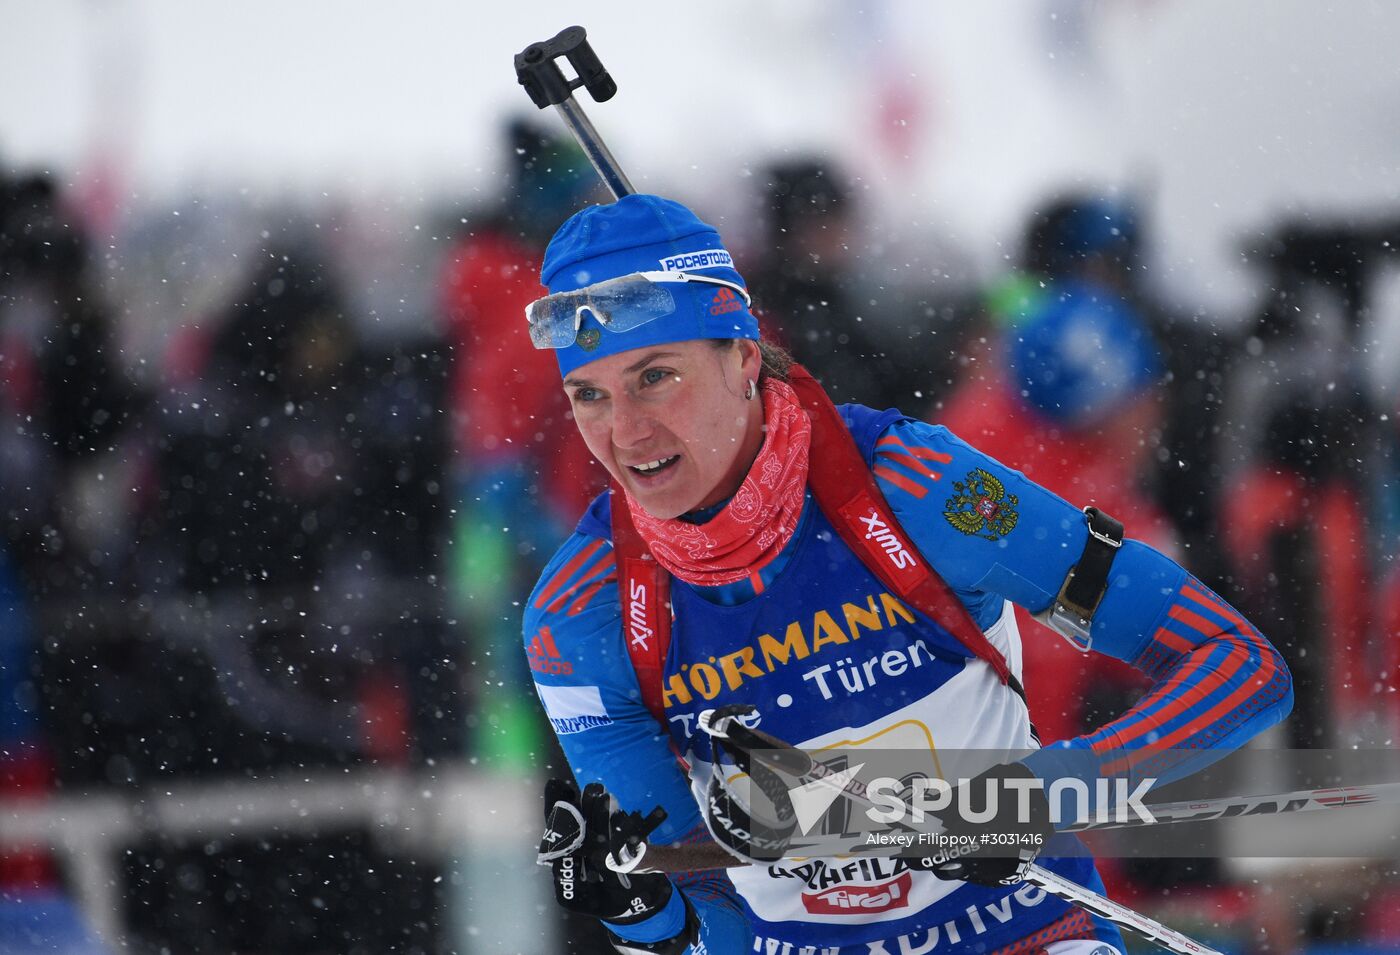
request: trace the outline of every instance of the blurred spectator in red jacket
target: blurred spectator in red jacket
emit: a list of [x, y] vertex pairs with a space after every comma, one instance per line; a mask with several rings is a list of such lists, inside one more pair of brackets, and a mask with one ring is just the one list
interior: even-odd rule
[[[1113, 284], [1108, 259], [1126, 254], [1126, 216], [1109, 203], [1087, 202], [1077, 215], [1065, 216], [1051, 244], [1054, 255], [1028, 256], [1032, 274], [1003, 288], [998, 324], [968, 350], [968, 373], [931, 418], [999, 460], [1017, 462], [1027, 476], [1080, 507], [1093, 504], [1124, 523], [1127, 534], [1170, 553], [1178, 549], [1169, 520], [1141, 487], [1162, 415], [1157, 390], [1163, 363], [1144, 319]], [[1038, 675], [1028, 688], [1032, 718], [1044, 742], [1070, 737], [1127, 707], [1127, 697], [1144, 684], [1137, 672], [1109, 658], [1081, 653], [1038, 624], [1018, 608], [1024, 639], [1025, 669]]]
[[548, 136], [517, 120], [507, 131], [513, 165], [510, 184], [498, 208], [467, 218], [468, 232], [450, 251], [440, 287], [441, 308], [454, 352], [450, 399], [460, 470], [480, 485], [480, 476], [510, 474], [525, 482], [535, 508], [558, 508], [553, 517], [571, 527], [598, 488], [581, 478], [591, 463], [581, 440], [556, 425], [568, 415], [568, 403], [558, 385], [553, 353], [532, 348], [522, 322], [525, 307], [545, 292], [539, 284], [539, 269], [545, 244], [559, 222], [596, 197], [596, 179], [584, 156], [568, 142]]
[[491, 725], [483, 726], [480, 742], [501, 752], [520, 755], [530, 748], [531, 733], [514, 722], [528, 719], [517, 707], [530, 683], [518, 645], [519, 622], [512, 602], [530, 587], [559, 540], [565, 537], [606, 478], [569, 422], [569, 404], [560, 386], [554, 353], [532, 348], [523, 321], [525, 306], [545, 293], [538, 281], [544, 247], [557, 224], [597, 196], [597, 179], [582, 153], [565, 140], [545, 135], [521, 120], [508, 124], [505, 143], [511, 165], [508, 185], [497, 207], [465, 217], [467, 232], [449, 252], [440, 287], [440, 306], [453, 354], [449, 397], [456, 448], [457, 514], [454, 575], [464, 615], [480, 645], [487, 684], [502, 690], [499, 701], [485, 701]]

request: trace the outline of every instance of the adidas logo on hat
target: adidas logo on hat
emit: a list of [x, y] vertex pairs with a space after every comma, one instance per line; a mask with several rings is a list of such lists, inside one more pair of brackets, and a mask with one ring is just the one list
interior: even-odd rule
[[709, 308], [709, 314], [713, 316], [719, 315], [743, 309], [743, 301], [734, 291], [726, 287], [721, 287], [714, 295]]

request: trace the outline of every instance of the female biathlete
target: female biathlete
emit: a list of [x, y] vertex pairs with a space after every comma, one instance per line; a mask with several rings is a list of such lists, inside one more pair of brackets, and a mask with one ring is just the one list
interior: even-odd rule
[[[746, 725], [805, 749], [862, 746], [928, 754], [975, 750], [1030, 753], [986, 769], [988, 778], [1011, 781], [1179, 776], [1231, 750], [1290, 712], [1292, 684], [1280, 655], [1244, 617], [1179, 566], [1091, 507], [1081, 511], [935, 425], [858, 405], [832, 406], [813, 379], [761, 339], [746, 287], [716, 231], [677, 202], [638, 193], [573, 215], [553, 236], [541, 272], [550, 293], [527, 310], [533, 344], [555, 350], [578, 429], [613, 479], [548, 566], [526, 605], [524, 639], [539, 696], [579, 785], [554, 780], [548, 788], [542, 860], [550, 864], [559, 903], [602, 920], [622, 952], [794, 953], [1105, 952], [1123, 947], [1115, 927], [1016, 878], [1036, 850], [991, 849], [953, 860], [839, 856], [795, 859], [765, 853], [743, 803], [714, 785], [715, 747], [698, 720], [706, 710], [747, 703]], [[1021, 690], [1020, 643], [1011, 604], [1021, 604], [1082, 648], [1127, 660], [1155, 684], [1135, 706], [1095, 732], [1038, 748]], [[648, 846], [731, 852], [731, 868], [684, 872], [619, 871], [647, 832]], [[1036, 863], [1099, 892], [1102, 885], [1086, 853], [1050, 851]], [[1030, 789], [1029, 829], [1050, 835], [1046, 789]], [[1152, 758], [1166, 752], [1199, 754], [1170, 764]]]

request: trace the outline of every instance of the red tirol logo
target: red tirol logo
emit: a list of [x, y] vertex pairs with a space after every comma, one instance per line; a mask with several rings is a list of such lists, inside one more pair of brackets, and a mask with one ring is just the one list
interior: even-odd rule
[[807, 912], [811, 914], [845, 915], [876, 913], [909, 906], [911, 874], [906, 872], [893, 881], [877, 885], [863, 886], [840, 886], [814, 893], [802, 892], [802, 900]]
[[572, 673], [572, 663], [562, 659], [549, 627], [545, 626], [533, 637], [527, 648], [527, 654], [530, 668], [538, 673], [568, 675]]
[[742, 301], [735, 292], [727, 287], [721, 287], [713, 298], [709, 310], [710, 315], [715, 316], [740, 310], [744, 307]]

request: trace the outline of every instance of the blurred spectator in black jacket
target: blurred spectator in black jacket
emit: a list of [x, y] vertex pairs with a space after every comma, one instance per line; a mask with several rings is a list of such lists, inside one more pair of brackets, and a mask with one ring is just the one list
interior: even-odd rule
[[66, 211], [51, 179], [45, 174], [8, 179], [0, 177], [0, 399], [0, 495], [5, 535], [36, 596], [65, 594], [99, 585], [117, 572], [126, 555], [96, 544], [112, 544], [107, 528], [94, 526], [80, 511], [81, 496], [74, 484], [82, 479], [84, 464], [108, 451], [140, 402], [117, 358], [113, 326], [93, 267], [88, 239]]
[[165, 409], [160, 499], [155, 517], [164, 525], [168, 559], [151, 583], [157, 588], [201, 593], [249, 587], [273, 591], [309, 587], [331, 569], [328, 564], [343, 558], [358, 561], [351, 539], [364, 528], [366, 508], [357, 505], [387, 464], [367, 452], [365, 425], [355, 419], [363, 398], [357, 338], [338, 293], [322, 268], [281, 251], [270, 251], [250, 283], [247, 296], [230, 308], [210, 338], [209, 359], [202, 378]]
[[[79, 595], [104, 587], [125, 557], [97, 545], [114, 541], [81, 505], [77, 489], [92, 461], [107, 451], [136, 401], [114, 358], [111, 327], [91, 269], [87, 239], [66, 213], [49, 176], [10, 177], [0, 171], [0, 802], [44, 799], [54, 786], [57, 745], [45, 717], [40, 655], [41, 636], [56, 636], [38, 622], [52, 606], [63, 607]], [[84, 953], [103, 951], [82, 925], [76, 907], [63, 895], [60, 867], [43, 847], [0, 846], [0, 893], [11, 914], [28, 910], [34, 923], [26, 942]]]
[[[155, 489], [146, 508], [140, 584], [146, 594], [207, 610], [188, 626], [208, 631], [203, 647], [220, 679], [239, 689], [228, 695], [250, 740], [265, 732], [312, 747], [309, 752], [224, 753], [227, 762], [368, 756], [402, 762], [442, 716], [442, 698], [457, 688], [444, 678], [427, 701], [414, 685], [437, 682], [445, 657], [433, 583], [440, 535], [435, 525], [444, 443], [431, 384], [402, 356], [367, 356], [332, 270], [291, 245], [265, 250], [238, 298], [208, 333], [204, 373], [166, 398], [159, 411]], [[453, 728], [449, 720], [432, 734]]]
[[763, 258], [745, 270], [767, 332], [787, 344], [797, 360], [819, 379], [836, 402], [859, 400], [875, 407], [910, 405], [909, 369], [856, 305], [852, 293], [855, 279], [850, 244], [854, 238], [855, 212], [851, 190], [841, 173], [825, 160], [784, 161], [765, 170], [766, 195], [762, 197], [767, 228]]

